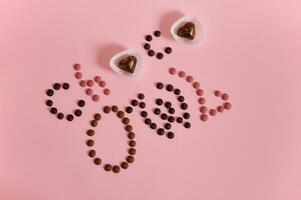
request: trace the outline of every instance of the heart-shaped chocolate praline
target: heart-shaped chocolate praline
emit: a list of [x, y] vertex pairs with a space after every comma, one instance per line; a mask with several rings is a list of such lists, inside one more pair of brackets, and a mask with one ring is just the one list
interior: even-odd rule
[[127, 72], [132, 73], [134, 72], [137, 62], [137, 58], [134, 56], [127, 56], [127, 57], [119, 61], [118, 66], [121, 69]]
[[194, 23], [190, 22], [188, 22], [183, 25], [185, 26], [182, 26], [182, 27], [178, 29], [177, 34], [179, 36], [183, 38], [190, 39], [188, 40], [193, 40], [195, 36], [195, 27]]

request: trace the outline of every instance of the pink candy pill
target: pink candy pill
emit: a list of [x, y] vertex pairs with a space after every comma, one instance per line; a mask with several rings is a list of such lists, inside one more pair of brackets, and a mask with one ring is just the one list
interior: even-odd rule
[[81, 87], [86, 87], [86, 81], [85, 80], [81, 80], [80, 83], [79, 83]]
[[81, 69], [81, 65], [77, 63], [73, 65], [75, 66], [74, 67], [73, 66], [74, 70], [79, 71]]
[[111, 91], [108, 89], [104, 89], [103, 92], [105, 95], [109, 95]]
[[83, 75], [82, 74], [81, 72], [76, 72], [75, 75], [76, 80], [77, 79], [81, 79]]
[[94, 78], [95, 82], [99, 83], [101, 81], [101, 77], [99, 76], [95, 76]]
[[92, 100], [96, 102], [99, 101], [100, 97], [97, 95], [93, 95], [92, 98]]
[[88, 80], [87, 83], [88, 87], [92, 87], [94, 85], [94, 81], [92, 80]]
[[186, 81], [190, 83], [193, 82], [193, 77], [189, 75], [189, 76], [186, 77]]
[[99, 84], [100, 87], [105, 87], [106, 86], [106, 82], [104, 81], [100, 81]]
[[178, 74], [178, 76], [182, 78], [186, 76], [186, 73], [184, 71], [180, 71]]
[[170, 74], [172, 75], [176, 74], [176, 69], [174, 68], [170, 68], [169, 71]]
[[86, 90], [86, 94], [90, 96], [91, 95], [93, 94], [93, 90], [89, 88], [87, 89]]

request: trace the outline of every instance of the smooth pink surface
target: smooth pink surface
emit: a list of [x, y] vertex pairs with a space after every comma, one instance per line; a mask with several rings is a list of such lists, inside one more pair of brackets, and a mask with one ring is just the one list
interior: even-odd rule
[[[301, 6], [299, 0], [255, 0], [251, 1], [233, 0], [163, 0], [144, 1], [140, 0], [114, 1], [54, 0], [41, 1], [32, 0], [0, 1], [0, 92], [0, 200], [97, 200], [101, 199], [162, 200], [202, 199], [215, 200], [301, 200], [301, 127], [300, 123], [301, 85]], [[137, 152], [134, 163], [128, 169], [118, 174], [108, 173], [93, 164], [87, 153], [85, 132], [94, 113], [100, 111], [103, 105], [115, 104], [123, 109], [138, 92], [145, 92], [147, 106], [153, 105], [154, 96], [173, 97], [155, 89], [154, 84], [157, 80], [173, 83], [182, 90], [190, 106], [192, 128], [187, 130], [177, 125], [175, 139], [171, 140], [158, 136], [143, 124], [141, 119], [136, 113], [129, 116], [136, 132]], [[96, 150], [100, 153], [102, 159], [111, 162], [122, 160], [126, 154], [126, 137], [119, 121], [112, 113], [104, 116], [97, 130]], [[215, 89], [230, 94], [232, 109], [202, 122], [199, 118], [199, 107], [194, 89], [185, 80], [167, 73], [170, 67], [185, 71], [199, 81], [206, 97], [208, 109], [222, 102], [212, 94]], [[199, 46], [188, 46], [176, 44], [167, 33], [172, 21], [183, 14], [197, 16], [204, 25], [205, 39]], [[136, 80], [118, 76], [109, 69], [108, 62], [112, 55], [126, 48], [138, 49], [143, 55], [143, 69]], [[68, 93], [63, 91], [54, 96], [54, 103], [66, 114], [76, 107], [76, 99], [86, 99], [82, 118], [75, 118], [73, 123], [58, 120], [50, 114], [44, 102], [46, 98], [45, 90], [55, 82], [68, 82], [72, 85]], [[87, 96], [74, 77], [73, 63], [81, 63], [81, 71], [88, 80], [99, 74], [108, 84], [112, 92], [110, 96], [102, 95], [97, 103]], [[148, 57], [143, 48], [144, 36], [158, 29], [162, 31], [162, 36], [151, 43], [157, 51], [169, 45], [173, 48], [172, 54], [164, 56], [163, 61]], [[96, 93], [101, 94], [101, 88], [95, 87]]]

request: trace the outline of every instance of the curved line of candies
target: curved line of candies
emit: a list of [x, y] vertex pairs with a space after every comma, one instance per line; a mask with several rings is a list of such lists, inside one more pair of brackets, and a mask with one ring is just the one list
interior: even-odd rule
[[[165, 135], [170, 139], [174, 138], [175, 134], [172, 130], [172, 123], [176, 122], [183, 125], [187, 130], [192, 126], [188, 120], [190, 119], [190, 115], [187, 111], [188, 105], [185, 101], [185, 97], [181, 95], [181, 90], [168, 83], [164, 85], [162, 82], [156, 82], [156, 88], [163, 91], [164, 87], [166, 91], [174, 94], [178, 102], [178, 107], [183, 111], [182, 116], [174, 116], [176, 109], [170, 101], [165, 101], [160, 98], [155, 98], [154, 101], [156, 105], [152, 111], [160, 120], [164, 121], [164, 126], [160, 127], [150, 118], [146, 108], [146, 104], [144, 101], [145, 95], [141, 93], [138, 94], [136, 99], [132, 99], [129, 106], [125, 107], [125, 112], [121, 110], [116, 105], [103, 107], [103, 113], [106, 114], [113, 112], [121, 121], [127, 134], [129, 149], [124, 161], [122, 161], [118, 164], [103, 163], [102, 159], [98, 157], [95, 149], [93, 149], [95, 142], [93, 138], [96, 132], [95, 130], [103, 115], [99, 113], [95, 113], [93, 118], [90, 122], [91, 127], [87, 129], [86, 134], [88, 138], [85, 142], [86, 146], [89, 148], [87, 154], [95, 165], [99, 165], [103, 164], [103, 169], [106, 171], [111, 171], [114, 173], [119, 173], [122, 169], [126, 169], [135, 161], [134, 156], [136, 153], [135, 145], [136, 147], [135, 134], [129, 118], [124, 115], [126, 111], [129, 115], [136, 108], [140, 110], [140, 114], [145, 124], [155, 131], [160, 136]], [[214, 95], [221, 98], [225, 103], [209, 109], [205, 106], [206, 101], [203, 95], [203, 91], [200, 87], [200, 83], [192, 80], [195, 79], [190, 75], [186, 75], [186, 72], [182, 71], [178, 71], [174, 68], [169, 68], [169, 74], [173, 75], [177, 75], [188, 83], [191, 83], [192, 87], [196, 90], [195, 94], [199, 97], [197, 102], [201, 105], [200, 108], [201, 115], [200, 116], [201, 121], [207, 121], [208, 115], [213, 116], [217, 114], [231, 109], [231, 104], [229, 101], [229, 95], [218, 90], [214, 91]], [[106, 95], [110, 95], [109, 89], [105, 87], [106, 83], [99, 76], [95, 76], [94, 80], [84, 80], [82, 73], [78, 72], [81, 68], [80, 64], [75, 64], [73, 68], [76, 72], [74, 77], [79, 80], [79, 85], [82, 87], [88, 87], [86, 90], [86, 95], [91, 96], [91, 99], [96, 102], [99, 100], [99, 96], [92, 91], [91, 87], [97, 82], [101, 88], [106, 88], [102, 92]], [[63, 119], [66, 115], [66, 119], [71, 122], [74, 119], [73, 114], [64, 114], [54, 107], [54, 102], [50, 99], [54, 94], [54, 91], [59, 91], [62, 87], [66, 92], [70, 87], [70, 83], [54, 83], [52, 89], [45, 90], [49, 99], [46, 100], [46, 104], [49, 108], [50, 113], [56, 115], [59, 120]], [[82, 110], [80, 109], [86, 105], [85, 101], [81, 99], [77, 103], [78, 107], [74, 111], [74, 115], [79, 118], [82, 114]], [[92, 92], [87, 92], [90, 88]], [[164, 108], [168, 112], [163, 112]], [[96, 99], [94, 95], [98, 96]]]

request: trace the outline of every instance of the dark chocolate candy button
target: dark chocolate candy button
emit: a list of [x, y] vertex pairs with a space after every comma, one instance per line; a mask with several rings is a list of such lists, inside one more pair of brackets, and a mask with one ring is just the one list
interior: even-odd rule
[[96, 151], [94, 150], [90, 150], [88, 153], [89, 157], [93, 157], [92, 158], [96, 156]]
[[146, 41], [151, 41], [152, 40], [152, 36], [150, 35], [148, 35], [145, 37]]
[[94, 164], [99, 165], [100, 165], [102, 161], [101, 160], [100, 158], [95, 158], [94, 160]]
[[111, 108], [109, 106], [105, 106], [103, 109], [104, 113], [110, 113], [111, 112]]
[[126, 117], [122, 119], [122, 123], [126, 125], [128, 125], [130, 121], [129, 118]]
[[165, 56], [160, 52], [156, 54], [157, 59], [161, 59]]
[[159, 128], [157, 131], [157, 134], [160, 135], [164, 135], [165, 132], [163, 128]]
[[126, 169], [129, 167], [128, 163], [127, 162], [123, 162], [120, 164], [121, 168]]
[[132, 73], [134, 72], [137, 62], [137, 58], [134, 56], [129, 56], [119, 61], [118, 66], [121, 69], [127, 72]]
[[165, 48], [165, 53], [170, 54], [172, 52], [172, 48], [168, 47]]
[[156, 104], [160, 106], [161, 105], [163, 104], [163, 100], [159, 98], [159, 99], [156, 100]]
[[186, 112], [186, 113], [183, 114], [183, 118], [185, 119], [189, 119], [190, 118], [190, 114]]
[[126, 112], [128, 113], [132, 113], [133, 109], [133, 108], [129, 106], [127, 107], [126, 108]]
[[53, 105], [53, 101], [51, 100], [47, 100], [46, 103], [47, 106], [51, 107]]
[[91, 139], [90, 139], [86, 141], [87, 146], [91, 147], [92, 146], [95, 144], [93, 140]]
[[110, 164], [106, 164], [104, 167], [104, 170], [107, 171], [111, 171], [112, 170], [112, 166]]
[[134, 140], [130, 140], [129, 143], [130, 148], [131, 147], [135, 147], [136, 146], [136, 142]]
[[184, 125], [185, 128], [190, 128], [191, 126], [192, 125], [188, 122], [185, 122]]
[[183, 25], [185, 26], [182, 26], [182, 27], [178, 29], [177, 34], [179, 36], [183, 38], [190, 39], [188, 40], [193, 40], [195, 36], [195, 27], [194, 23], [190, 22], [188, 22]]
[[164, 120], [166, 120], [168, 117], [168, 115], [164, 113], [161, 114], [161, 119]]
[[161, 32], [157, 30], [157, 31], [154, 32], [154, 36], [159, 37], [161, 36]]
[[171, 129], [171, 124], [169, 123], [165, 123], [164, 128], [168, 130]]
[[135, 134], [133, 132], [129, 132], [127, 136], [128, 136], [128, 139], [134, 139], [135, 138]]
[[137, 106], [138, 105], [138, 101], [134, 99], [134, 100], [131, 101], [131, 105], [133, 106]]
[[119, 118], [123, 118], [125, 114], [124, 113], [123, 111], [118, 111], [117, 114], [118, 119]]
[[120, 167], [118, 166], [113, 166], [112, 171], [115, 173], [119, 173], [120, 171]]
[[180, 96], [176, 99], [180, 102], [182, 102], [186, 99], [182, 96]]
[[172, 123], [176, 120], [175, 119], [173, 116], [169, 116], [167, 120]]
[[156, 86], [158, 89], [162, 89], [164, 87], [163, 83], [159, 82], [156, 84]]
[[168, 111], [170, 114], [174, 114], [175, 113], [175, 109], [173, 108], [169, 108]]
[[56, 114], [58, 110], [56, 109], [58, 108], [52, 107], [50, 110], [50, 111], [52, 114]]
[[181, 90], [177, 88], [177, 89], [174, 90], [174, 93], [175, 95], [179, 95], [181, 92]]
[[154, 110], [154, 114], [159, 115], [161, 112], [162, 111], [158, 108], [155, 108]]
[[145, 43], [144, 45], [144, 49], [147, 50], [148, 50], [152, 47], [151, 46], [149, 43]]
[[169, 83], [166, 87], [166, 90], [169, 91], [173, 91], [174, 87], [170, 84]]
[[61, 84], [57, 83], [56, 82], [53, 86], [54, 91], [55, 90], [59, 90], [61, 88]]
[[70, 121], [72, 121], [74, 118], [72, 114], [68, 114], [67, 116], [67, 120]]
[[111, 109], [113, 112], [117, 112], [119, 110], [118, 106], [114, 105], [113, 105]]
[[126, 159], [128, 163], [133, 163], [134, 161], [134, 157], [132, 156], [128, 156]]
[[92, 127], [96, 127], [98, 124], [99, 123], [95, 120], [92, 120], [90, 123], [90, 124]]
[[165, 102], [164, 106], [167, 108], [171, 108], [172, 105], [171, 102], [167, 102], [169, 101]]
[[82, 111], [78, 109], [77, 108], [74, 112], [74, 115], [78, 117], [82, 115]]
[[48, 96], [53, 96], [54, 92], [52, 89], [48, 89], [46, 93]]
[[140, 114], [141, 116], [145, 118], [146, 116], [147, 118], [148, 113], [146, 111], [142, 111]]
[[126, 131], [128, 132], [132, 132], [133, 128], [131, 125], [127, 125], [125, 128]]
[[140, 108], [145, 108], [146, 104], [144, 102], [140, 102], [139, 105]]
[[131, 155], [135, 155], [136, 153], [136, 149], [134, 148], [130, 148], [128, 151], [129, 154]]
[[158, 126], [154, 123], [151, 123], [150, 126], [151, 129], [156, 129], [157, 127]]
[[63, 83], [62, 87], [64, 88], [62, 89], [68, 90], [70, 87], [71, 86], [67, 83]]
[[182, 110], [186, 110], [188, 107], [188, 106], [186, 103], [182, 103], [180, 107], [181, 107]]
[[85, 101], [84, 100], [80, 100], [79, 102], [78, 100], [78, 106], [80, 107], [84, 107], [85, 105]]
[[143, 95], [145, 94], [140, 93], [138, 95], [138, 99], [142, 100], [142, 98], [143, 100], [145, 96]]
[[150, 125], [152, 122], [150, 118], [147, 118], [144, 120], [145, 124]]
[[94, 119], [98, 121], [101, 119], [101, 115], [98, 113], [97, 112], [94, 116]]
[[183, 118], [179, 117], [175, 120], [179, 123], [182, 123], [183, 122]]
[[167, 136], [169, 139], [173, 139], [174, 137], [174, 133], [173, 132], [169, 132], [168, 131]]
[[64, 118], [64, 114], [62, 113], [58, 113], [57, 116], [58, 119], [63, 119]]
[[155, 55], [155, 51], [151, 50], [149, 50], [148, 53], [149, 56], [151, 57]]
[[88, 130], [87, 131], [87, 135], [90, 136], [94, 136], [95, 132], [94, 130], [90, 129]]

